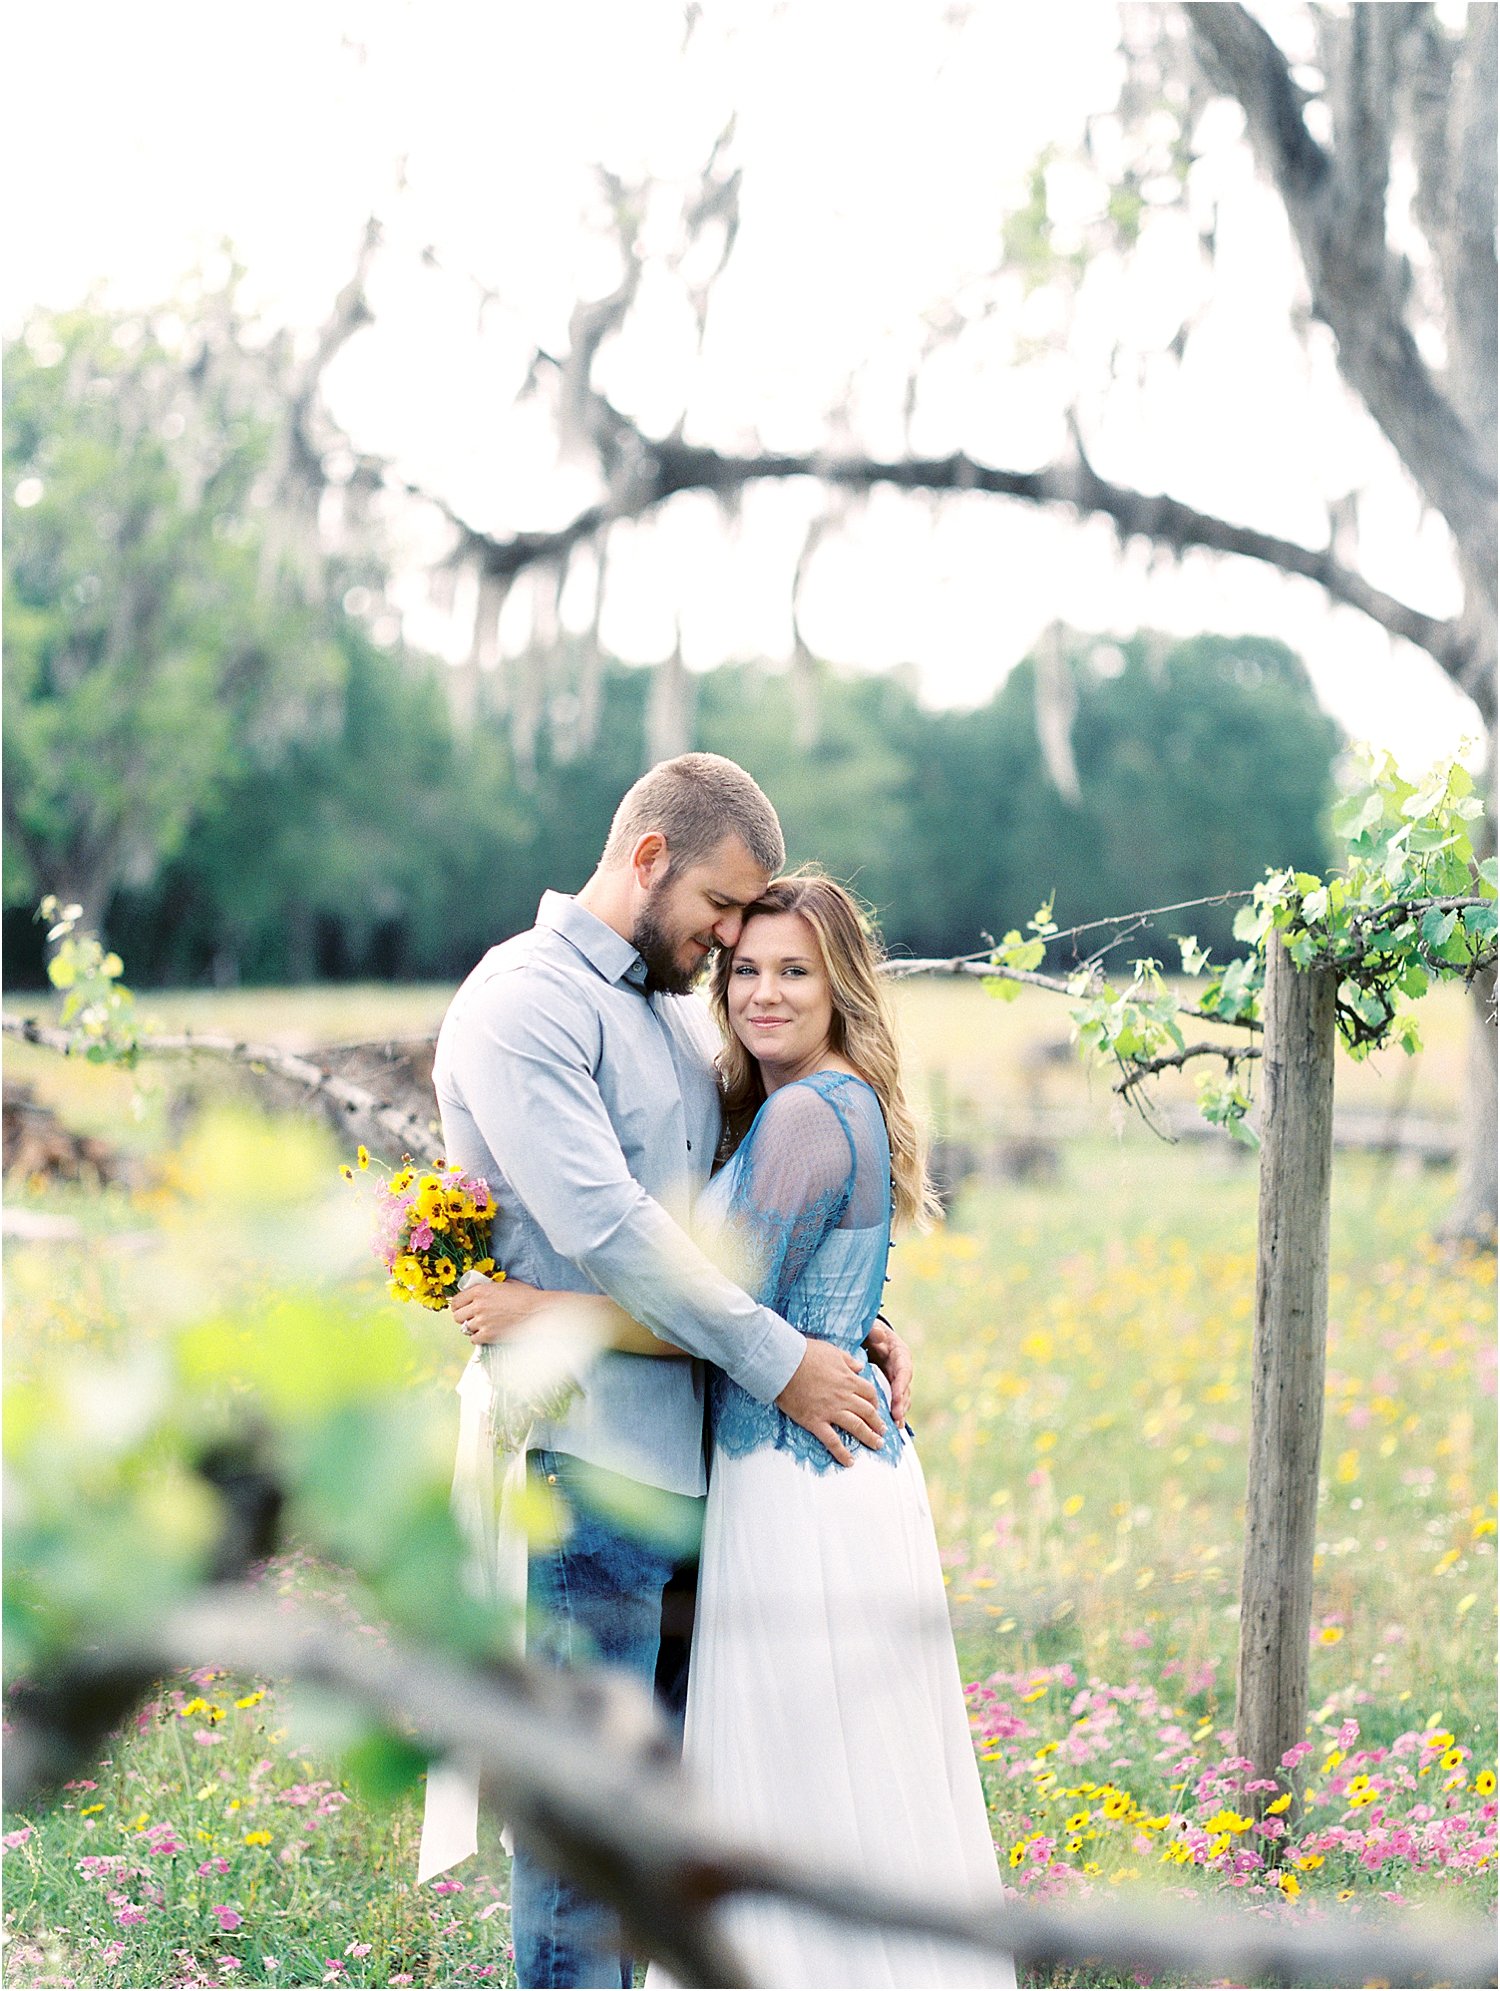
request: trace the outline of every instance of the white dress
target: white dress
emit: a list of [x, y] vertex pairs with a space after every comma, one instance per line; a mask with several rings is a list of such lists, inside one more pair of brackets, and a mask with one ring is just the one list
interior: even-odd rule
[[[916, 1892], [935, 1902], [998, 1905], [1002, 1892], [956, 1661], [930, 1510], [915, 1446], [890, 1421], [883, 1453], [854, 1445], [855, 1464], [840, 1469], [811, 1437], [716, 1374], [712, 1390], [714, 1443], [686, 1715], [686, 1765], [729, 1832], [865, 1883]], [[742, 1146], [705, 1195], [706, 1212], [750, 1260], [739, 1268], [758, 1295], [806, 1332], [857, 1350], [878, 1311], [890, 1235], [889, 1149], [877, 1098], [860, 1079], [822, 1072], [772, 1093]], [[1011, 1960], [932, 1939], [840, 1923], [757, 1895], [726, 1904], [720, 1925], [758, 1985], [797, 1987], [1014, 1986]], [[647, 1986], [673, 1982], [654, 1966]]]

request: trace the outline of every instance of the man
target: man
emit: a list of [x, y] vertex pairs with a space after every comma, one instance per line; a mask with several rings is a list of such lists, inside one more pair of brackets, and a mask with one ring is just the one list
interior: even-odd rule
[[[707, 1260], [674, 1219], [708, 1178], [720, 1131], [712, 1020], [689, 992], [711, 950], [737, 942], [745, 910], [785, 862], [781, 829], [768, 799], [742, 768], [713, 754], [689, 754], [651, 769], [621, 801], [597, 870], [575, 898], [546, 893], [534, 928], [489, 951], [456, 995], [439, 1035], [434, 1074], [448, 1159], [487, 1179], [496, 1195], [495, 1256], [516, 1277], [549, 1290], [603, 1291], [658, 1336], [723, 1369], [760, 1401], [773, 1402], [847, 1463], [845, 1434], [876, 1449], [883, 1439], [875, 1392], [854, 1356], [803, 1335], [745, 1294]], [[573, 1509], [568, 1539], [529, 1561], [528, 1600], [548, 1614], [548, 1651], [558, 1660], [593, 1657], [653, 1679], [673, 1555], [610, 1521], [643, 1487], [693, 1502], [705, 1493], [703, 1381], [699, 1364], [604, 1352], [590, 1368], [585, 1391], [560, 1420], [534, 1430], [529, 1464]], [[601, 1908], [518, 1850], [513, 1869], [512, 1914], [518, 1983], [525, 1987], [630, 1985], [617, 1929]], [[878, 1352], [900, 1401], [907, 1371], [905, 1349], [891, 1336]]]

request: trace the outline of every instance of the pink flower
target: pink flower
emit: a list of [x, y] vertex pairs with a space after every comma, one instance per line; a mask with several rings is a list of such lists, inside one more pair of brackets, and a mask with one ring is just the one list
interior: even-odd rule
[[410, 1986], [414, 1981], [412, 1975], [405, 1973], [398, 1973], [391, 1976], [389, 1982], [392, 1987], [401, 1987]]
[[344, 1955], [360, 1959], [370, 1954], [372, 1945], [368, 1943], [351, 1942], [346, 1948]]
[[7, 1834], [0, 1838], [0, 1844], [7, 1850], [13, 1850], [26, 1843], [32, 1835], [33, 1828], [27, 1826]]
[[444, 1896], [459, 1893], [465, 1891], [465, 1884], [455, 1881], [439, 1880], [432, 1883], [432, 1890], [435, 1895]]
[[198, 1876], [205, 1877], [213, 1873], [226, 1874], [229, 1869], [227, 1860], [221, 1856], [216, 1856], [199, 1864], [196, 1870]]
[[227, 1905], [215, 1905], [210, 1911], [217, 1921], [221, 1932], [231, 1932], [241, 1927], [243, 1918], [239, 1912]]
[[217, 1966], [227, 1973], [231, 1974], [238, 1971], [242, 1966], [242, 1960], [232, 1955], [222, 1954], [216, 1958]]
[[119, 1925], [129, 1927], [139, 1924], [147, 1919], [147, 1911], [142, 1907], [130, 1903], [116, 1909], [114, 1918]]
[[416, 1226], [412, 1231], [410, 1237], [410, 1244], [412, 1249], [420, 1251], [429, 1248], [434, 1240], [434, 1233], [430, 1225], [423, 1223]]
[[199, 1730], [194, 1732], [193, 1737], [194, 1742], [203, 1746], [217, 1746], [222, 1740], [221, 1736], [209, 1730]]

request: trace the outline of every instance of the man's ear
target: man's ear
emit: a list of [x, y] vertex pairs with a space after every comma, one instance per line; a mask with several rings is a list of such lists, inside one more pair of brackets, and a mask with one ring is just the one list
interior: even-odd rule
[[648, 890], [664, 877], [669, 865], [670, 857], [666, 839], [660, 832], [650, 831], [638, 838], [631, 851], [630, 866], [635, 881], [644, 890]]

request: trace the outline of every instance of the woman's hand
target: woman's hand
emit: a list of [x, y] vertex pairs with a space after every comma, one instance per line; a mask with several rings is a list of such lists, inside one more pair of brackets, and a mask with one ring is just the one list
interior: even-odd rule
[[508, 1277], [501, 1281], [486, 1280], [472, 1285], [457, 1293], [449, 1303], [450, 1311], [462, 1330], [476, 1346], [504, 1340], [534, 1313], [550, 1297], [539, 1289], [515, 1278]]
[[911, 1351], [900, 1335], [880, 1316], [866, 1337], [865, 1346], [871, 1359], [883, 1372], [890, 1388], [890, 1407], [893, 1420], [899, 1429], [905, 1424], [910, 1407], [913, 1370]]

